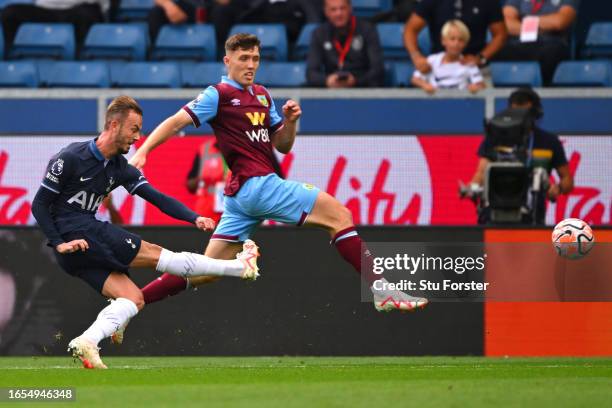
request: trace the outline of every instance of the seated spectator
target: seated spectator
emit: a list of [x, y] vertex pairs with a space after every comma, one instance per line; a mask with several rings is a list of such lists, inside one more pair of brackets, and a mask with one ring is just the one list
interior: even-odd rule
[[37, 0], [32, 4], [14, 4], [6, 6], [2, 11], [1, 19], [4, 35], [6, 51], [12, 45], [19, 27], [23, 23], [70, 23], [74, 25], [77, 44], [82, 45], [89, 30], [92, 25], [104, 21], [104, 13], [109, 10], [110, 0]]
[[307, 62], [307, 81], [310, 86], [336, 88], [363, 87], [371, 87], [382, 86], [384, 74], [383, 57], [377, 32], [374, 26], [369, 23], [354, 16], [350, 0], [325, 0], [324, 11], [328, 21], [323, 24], [313, 32]]
[[157, 36], [163, 25], [170, 24], [183, 24], [195, 22], [196, 10], [201, 2], [200, 0], [155, 0], [155, 6], [150, 10], [147, 18], [151, 43], [155, 43]]
[[381, 12], [371, 17], [370, 20], [373, 23], [389, 23], [406, 22], [413, 11], [418, 0], [394, 0], [393, 5], [393, 9]]
[[294, 42], [297, 38], [303, 25], [307, 23], [320, 23], [322, 19], [321, 7], [319, 1], [305, 0], [212, 0], [208, 7], [208, 21], [216, 27], [218, 49], [222, 49], [232, 26], [239, 23], [280, 23], [286, 26], [289, 41]]
[[433, 94], [438, 88], [451, 89], [467, 89], [474, 94], [485, 87], [482, 75], [478, 67], [474, 65], [466, 65], [462, 63], [462, 53], [469, 41], [470, 35], [469, 31], [466, 25], [459, 20], [451, 20], [443, 26], [441, 34], [442, 41], [445, 51], [431, 55], [426, 59], [431, 68], [431, 72], [424, 74], [417, 70], [414, 71], [412, 82], [414, 85], [421, 88], [428, 93]]
[[[482, 67], [502, 48], [506, 40], [507, 33], [502, 14], [501, 6], [499, 0], [421, 0], [416, 6], [406, 24], [404, 32], [404, 40], [405, 46], [416, 68], [423, 73], [429, 72], [431, 67], [418, 48], [418, 34], [425, 26], [429, 26], [432, 48], [431, 53], [437, 53], [443, 50], [440, 38], [442, 26], [449, 20], [458, 19], [465, 23], [471, 34], [470, 39], [464, 52], [464, 62]], [[492, 38], [490, 42], [486, 43], [487, 31], [491, 32]]]
[[[551, 83], [556, 67], [561, 61], [570, 58], [569, 36], [571, 27], [576, 18], [578, 6], [578, 0], [533, 0], [529, 2], [518, 0], [506, 0], [503, 10], [506, 25], [511, 36], [507, 44], [498, 55], [496, 59], [511, 61], [523, 61], [530, 60], [539, 62], [541, 68], [544, 84], [547, 85]], [[533, 35], [529, 39], [525, 32], [521, 42], [521, 32], [529, 29], [530, 24]]]

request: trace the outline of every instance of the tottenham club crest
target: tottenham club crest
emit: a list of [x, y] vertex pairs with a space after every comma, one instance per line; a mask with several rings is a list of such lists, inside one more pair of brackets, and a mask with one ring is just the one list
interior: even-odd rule
[[114, 178], [112, 176], [109, 180], [109, 185], [106, 189], [106, 192], [110, 192], [111, 189], [115, 182]]
[[56, 176], [57, 176], [61, 175], [63, 171], [64, 161], [63, 159], [59, 158], [53, 163], [53, 164], [51, 168], [51, 173]]
[[265, 95], [257, 95], [257, 98], [258, 100], [263, 106], [268, 107], [268, 101]]

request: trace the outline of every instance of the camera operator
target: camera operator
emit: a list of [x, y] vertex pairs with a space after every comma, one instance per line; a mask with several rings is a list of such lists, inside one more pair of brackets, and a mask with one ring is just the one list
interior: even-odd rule
[[[542, 190], [537, 198], [534, 211], [523, 215], [522, 223], [545, 225], [545, 198], [555, 201], [559, 194], [568, 194], [573, 188], [574, 182], [570, 172], [565, 152], [558, 136], [545, 131], [538, 127], [537, 122], [544, 116], [540, 96], [530, 88], [520, 88], [510, 95], [508, 103], [510, 108], [527, 109], [534, 123], [533, 130], [529, 136], [528, 142], [526, 163], [529, 168], [534, 169], [538, 167], [543, 168], [550, 174], [551, 170], [555, 169], [559, 177], [559, 184], [551, 184], [546, 191]], [[483, 185], [485, 172], [491, 160], [487, 153], [491, 150], [491, 146], [486, 145], [489, 139], [485, 138], [478, 150], [479, 161], [477, 169], [471, 181], [471, 188], [475, 190]], [[479, 223], [491, 223], [490, 212], [485, 208], [479, 213]]]

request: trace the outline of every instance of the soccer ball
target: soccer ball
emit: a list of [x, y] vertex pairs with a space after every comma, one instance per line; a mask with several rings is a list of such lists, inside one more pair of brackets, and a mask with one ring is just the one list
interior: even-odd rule
[[555, 227], [552, 234], [552, 242], [555, 249], [559, 255], [568, 259], [579, 259], [587, 255], [594, 245], [595, 239], [592, 230], [588, 224], [582, 220], [574, 218], [568, 218], [558, 223]]

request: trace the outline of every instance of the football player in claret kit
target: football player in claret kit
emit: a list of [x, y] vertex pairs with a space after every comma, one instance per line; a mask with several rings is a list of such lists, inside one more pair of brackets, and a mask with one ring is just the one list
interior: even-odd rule
[[220, 260], [193, 253], [177, 253], [164, 249], [114, 225], [95, 219], [95, 214], [105, 196], [118, 186], [122, 186], [131, 194], [137, 194], [174, 218], [192, 223], [200, 230], [213, 230], [214, 222], [195, 213], [178, 201], [163, 194], [151, 186], [139, 170], [128, 164], [124, 156], [139, 138], [142, 125], [142, 110], [133, 98], [121, 96], [112, 101], [107, 110], [104, 130], [95, 140], [73, 143], [63, 149], [50, 160], [46, 173], [32, 204], [32, 212], [48, 239], [59, 264], [67, 273], [82, 279], [104, 296], [111, 299], [111, 303], [100, 312], [95, 322], [81, 335], [69, 342], [69, 350], [88, 368], [106, 368], [99, 356], [98, 342], [110, 336], [137, 314], [144, 305], [143, 296], [139, 288], [132, 282], [127, 273], [129, 267], [148, 267], [187, 278], [193, 276], [232, 276], [254, 280], [258, 275], [257, 261], [258, 249], [252, 241], [246, 241], [242, 252], [234, 260]]
[[[260, 62], [260, 43], [257, 36], [239, 33], [226, 40], [224, 61], [228, 74], [216, 85], [208, 87], [200, 95], [158, 126], [129, 161], [138, 168], [143, 168], [149, 152], [188, 125], [198, 126], [207, 121], [213, 129], [219, 148], [233, 175], [226, 185], [224, 203], [225, 209], [220, 221], [205, 251], [205, 255], [220, 259], [232, 259], [240, 249], [240, 242], [245, 241], [262, 221], [269, 219], [289, 224], [319, 227], [328, 231], [337, 250], [370, 284], [381, 277], [372, 272], [372, 257], [356, 231], [350, 211], [332, 196], [311, 185], [282, 179], [273, 159], [275, 149], [286, 154], [291, 150], [296, 136], [296, 124], [302, 112], [300, 106], [293, 100], [288, 100], [282, 108], [284, 120], [278, 115], [273, 99], [265, 88], [254, 83], [256, 72]], [[180, 277], [165, 274], [142, 289], [146, 303], [150, 303], [178, 293], [191, 285], [195, 286], [217, 278], [204, 277], [185, 280]], [[399, 291], [380, 291], [372, 288], [376, 310], [412, 310], [425, 306], [428, 300], [413, 297]]]

